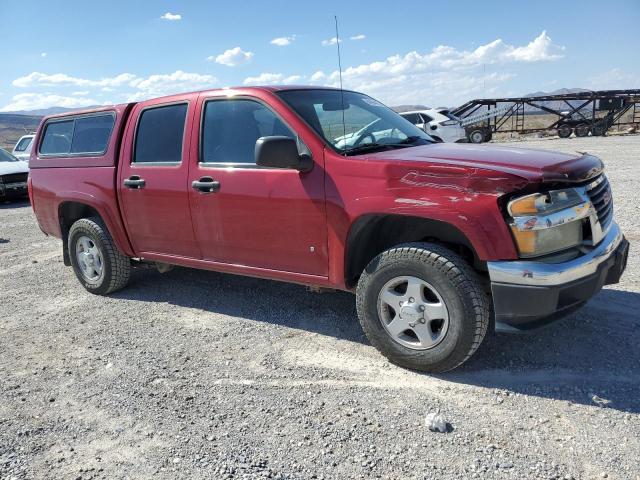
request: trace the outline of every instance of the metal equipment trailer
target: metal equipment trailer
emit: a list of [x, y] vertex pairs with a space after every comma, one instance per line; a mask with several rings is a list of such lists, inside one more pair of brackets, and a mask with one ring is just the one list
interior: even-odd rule
[[[604, 135], [613, 126], [631, 126], [640, 127], [640, 89], [623, 90], [582, 91], [574, 93], [505, 98], [483, 99], [472, 100], [450, 111], [454, 115], [460, 118], [466, 130], [469, 142], [480, 143], [491, 140], [492, 133], [530, 133], [554, 129], [561, 138], [568, 138], [573, 133], [578, 137], [593, 135]], [[544, 114], [553, 115], [545, 126], [531, 125], [533, 118]]]

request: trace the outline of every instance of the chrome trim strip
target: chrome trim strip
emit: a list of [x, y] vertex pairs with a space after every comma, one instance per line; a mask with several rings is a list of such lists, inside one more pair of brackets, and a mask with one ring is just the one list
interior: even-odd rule
[[563, 284], [583, 278], [596, 272], [599, 265], [609, 258], [622, 241], [623, 235], [616, 222], [612, 221], [611, 226], [606, 236], [594, 249], [579, 257], [566, 262], [554, 264], [530, 260], [500, 261], [487, 262], [491, 282], [521, 285], [540, 286], [554, 286]]

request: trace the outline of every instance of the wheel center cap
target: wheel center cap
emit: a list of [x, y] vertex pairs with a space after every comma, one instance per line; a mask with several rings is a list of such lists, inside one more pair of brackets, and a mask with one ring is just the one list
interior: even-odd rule
[[401, 308], [400, 315], [401, 317], [409, 322], [416, 322], [421, 319], [422, 313], [416, 307], [407, 305]]

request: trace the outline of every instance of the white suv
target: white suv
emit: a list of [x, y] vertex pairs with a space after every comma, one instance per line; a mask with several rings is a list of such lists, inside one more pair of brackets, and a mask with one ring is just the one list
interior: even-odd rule
[[20, 138], [13, 149], [12, 153], [17, 159], [25, 161], [29, 161], [32, 145], [33, 139], [35, 135], [31, 134], [32, 135], [25, 135]]
[[459, 119], [449, 113], [448, 109], [428, 109], [424, 110], [403, 112], [400, 115], [415, 125], [422, 129], [431, 136], [444, 142], [450, 143], [467, 141], [465, 129], [462, 127]]

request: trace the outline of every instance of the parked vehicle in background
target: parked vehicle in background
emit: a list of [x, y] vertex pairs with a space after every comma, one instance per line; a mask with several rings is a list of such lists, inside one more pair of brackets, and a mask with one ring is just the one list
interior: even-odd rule
[[466, 141], [466, 130], [460, 125], [460, 121], [446, 109], [427, 109], [425, 110], [418, 110], [399, 113], [401, 116], [423, 130], [438, 141], [450, 143], [458, 143]]
[[14, 156], [22, 160], [28, 161], [30, 157], [32, 146], [33, 139], [35, 135], [29, 134], [30, 135], [25, 135], [20, 138], [14, 147], [12, 152]]
[[17, 158], [5, 150], [0, 148], [0, 200], [10, 199], [19, 197], [23, 197], [27, 195], [27, 181], [29, 169], [28, 163]]
[[[429, 135], [371, 97], [355, 92], [313, 87], [248, 87], [196, 92], [45, 118], [36, 135], [29, 182], [33, 208], [42, 232], [62, 238], [64, 264], [72, 267], [82, 286], [91, 293], [105, 295], [127, 286], [132, 268], [141, 263], [193, 267], [355, 292], [358, 316], [367, 338], [390, 360], [408, 368], [438, 372], [450, 370], [466, 361], [479, 347], [490, 324], [490, 311], [495, 312], [495, 329], [520, 332], [574, 312], [606, 284], [618, 283], [626, 264], [628, 244], [614, 219], [611, 191], [600, 160], [592, 155], [435, 143]], [[361, 132], [353, 142], [344, 141], [349, 132]], [[381, 140], [371, 132], [386, 132]]]

